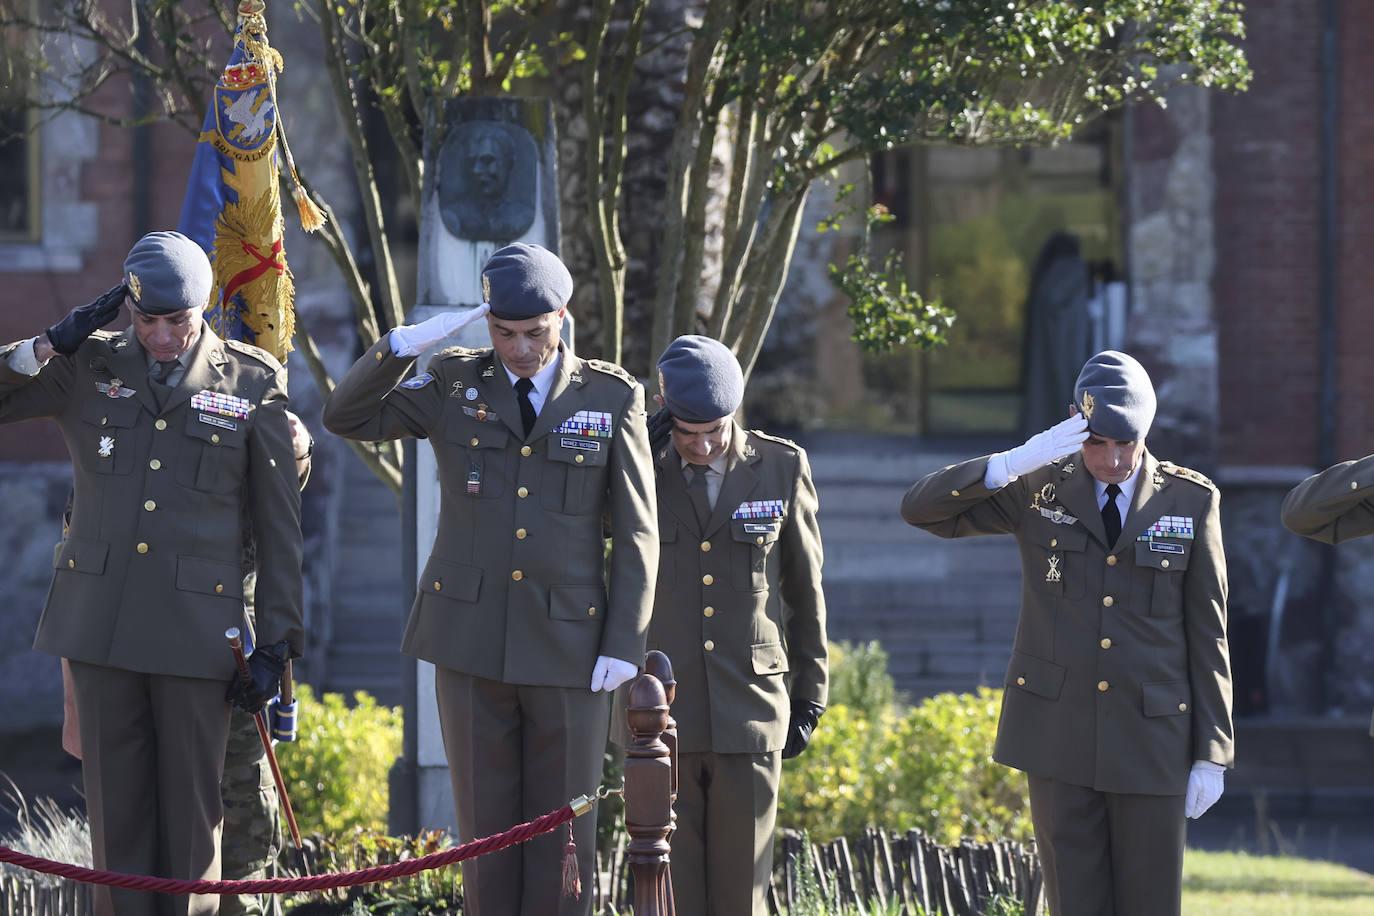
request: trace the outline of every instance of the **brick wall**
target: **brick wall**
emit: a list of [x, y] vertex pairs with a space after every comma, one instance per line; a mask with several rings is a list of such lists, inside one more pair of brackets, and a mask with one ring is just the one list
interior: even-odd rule
[[1374, 82], [1374, 62], [1368, 54], [1368, 39], [1374, 29], [1374, 5], [1364, 1], [1342, 3], [1339, 159], [1339, 191], [1340, 237], [1338, 261], [1340, 316], [1337, 378], [1340, 394], [1337, 428], [1336, 455], [1340, 460], [1374, 453], [1374, 360], [1369, 359], [1369, 344], [1374, 338], [1374, 162], [1374, 102], [1368, 89]]
[[[0, 343], [31, 336], [120, 281], [123, 260], [140, 229], [134, 226], [134, 131], [76, 116], [64, 116], [45, 126], [40, 137], [42, 236], [35, 245], [0, 245], [0, 288], [4, 305], [0, 310]], [[148, 225], [144, 230], [176, 228], [195, 142], [186, 130], [161, 123], [150, 128]], [[0, 461], [64, 460], [67, 452], [54, 426], [44, 419], [7, 427], [0, 437]], [[127, 86], [110, 86], [99, 96], [100, 109], [113, 115], [127, 114], [131, 106]], [[128, 323], [121, 318], [114, 327]]]
[[1303, 0], [1253, 0], [1246, 5], [1246, 52], [1255, 75], [1250, 92], [1214, 95], [1213, 110], [1217, 266], [1212, 283], [1219, 319], [1220, 418], [1220, 465], [1313, 465], [1316, 461], [1317, 407], [1319, 375], [1319, 290], [1318, 257], [1321, 97], [1320, 68], [1321, 4]]

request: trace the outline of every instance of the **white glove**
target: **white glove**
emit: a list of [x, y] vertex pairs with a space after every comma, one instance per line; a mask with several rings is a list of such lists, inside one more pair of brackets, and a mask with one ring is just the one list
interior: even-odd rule
[[593, 692], [604, 690], [609, 692], [614, 690], [625, 682], [636, 676], [638, 672], [637, 666], [629, 662], [606, 656], [598, 656], [593, 672], [590, 688]]
[[444, 312], [415, 325], [401, 326], [392, 329], [389, 338], [393, 354], [399, 357], [414, 357], [432, 345], [454, 334], [468, 324], [486, 315], [490, 310], [489, 303], [484, 303], [467, 312]]
[[1042, 467], [1055, 459], [1072, 453], [1078, 449], [1089, 436], [1087, 420], [1080, 413], [1076, 413], [1047, 430], [1033, 436], [1020, 446], [990, 457], [984, 483], [991, 489], [998, 489], [1014, 479]]
[[1190, 772], [1186, 793], [1185, 811], [1187, 818], [1198, 818], [1210, 808], [1223, 794], [1225, 768], [1209, 761], [1195, 761]]

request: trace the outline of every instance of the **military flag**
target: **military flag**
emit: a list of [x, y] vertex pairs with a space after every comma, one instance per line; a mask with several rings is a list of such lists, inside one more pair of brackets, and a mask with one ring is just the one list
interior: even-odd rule
[[303, 228], [314, 232], [324, 219], [299, 182], [280, 121], [275, 82], [285, 63], [268, 42], [263, 0], [243, 0], [239, 5], [234, 48], [214, 91], [193, 162], [178, 229], [203, 247], [214, 266], [214, 293], [205, 317], [217, 335], [253, 343], [285, 361], [294, 331], [294, 285], [285, 257], [277, 158], [278, 137], [293, 184]]

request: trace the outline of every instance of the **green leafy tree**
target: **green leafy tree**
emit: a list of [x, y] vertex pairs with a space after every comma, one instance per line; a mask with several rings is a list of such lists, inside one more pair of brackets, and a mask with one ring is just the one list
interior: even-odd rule
[[[626, 297], [631, 282], [653, 303], [648, 353], [657, 353], [677, 334], [700, 329], [727, 342], [751, 371], [775, 311], [802, 224], [805, 203], [815, 181], [881, 150], [910, 144], [1049, 145], [1100, 113], [1162, 95], [1180, 83], [1239, 90], [1251, 76], [1237, 41], [1244, 35], [1239, 4], [1231, 0], [1105, 0], [1088, 6], [1071, 0], [861, 0], [619, 0], [298, 0], [293, 8], [318, 23], [326, 68], [353, 164], [365, 230], [352, 241], [334, 219], [319, 233], [351, 290], [360, 336], [369, 344], [404, 315], [377, 163], [394, 162], [419, 213], [423, 126], [433, 104], [458, 96], [498, 95], [573, 82], [581, 86], [575, 109], [563, 113], [582, 120], [583, 209], [562, 218], [589, 237], [596, 267], [601, 355], [620, 362], [627, 334]], [[127, 124], [168, 117], [197, 132], [235, 17], [225, 3], [202, 0], [53, 0], [0, 0], [5, 82], [19, 103], [50, 113], [75, 109]], [[638, 125], [630, 99], [637, 63], [672, 47], [683, 47], [682, 100], [660, 173], [666, 176], [657, 263], [645, 265], [648, 277], [631, 277], [623, 196], [628, 151]], [[870, 348], [939, 343], [950, 314], [906, 285], [896, 261], [875, 265], [859, 250], [836, 276], [853, 300], [857, 339]], [[142, 94], [132, 116], [114, 116], [91, 101], [96, 90], [122, 76]], [[357, 446], [374, 470], [399, 491], [400, 449]], [[323, 393], [333, 384], [305, 327], [296, 341]], [[368, 108], [376, 109], [387, 130], [380, 140], [363, 129]], [[368, 248], [376, 280], [365, 279], [359, 247]], [[77, 63], [58, 75], [51, 65], [59, 56]], [[74, 41], [83, 53], [60, 54]], [[310, 164], [298, 163], [308, 187]]]

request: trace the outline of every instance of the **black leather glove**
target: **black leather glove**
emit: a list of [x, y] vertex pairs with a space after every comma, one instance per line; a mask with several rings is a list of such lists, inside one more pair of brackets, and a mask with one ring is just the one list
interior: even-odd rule
[[656, 454], [669, 440], [673, 424], [673, 419], [666, 407], [660, 407], [656, 412], [648, 417], [646, 423], [651, 451]]
[[251, 714], [259, 712], [271, 698], [279, 693], [281, 677], [290, 654], [289, 644], [283, 640], [271, 646], [258, 646], [247, 659], [248, 674], [237, 673], [226, 692], [226, 699], [242, 710]]
[[96, 330], [112, 322], [117, 316], [126, 294], [126, 287], [122, 283], [108, 291], [89, 304], [76, 308], [58, 323], [47, 329], [47, 336], [54, 350], [60, 354], [70, 356]]
[[809, 701], [793, 701], [786, 742], [782, 754], [783, 759], [795, 758], [805, 750], [825, 708]]

